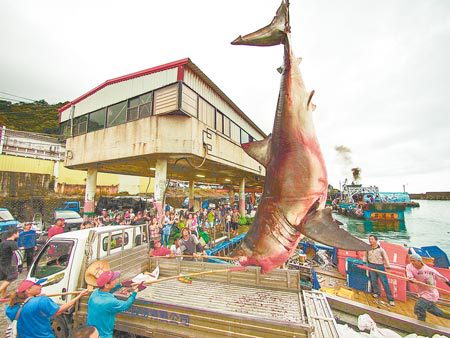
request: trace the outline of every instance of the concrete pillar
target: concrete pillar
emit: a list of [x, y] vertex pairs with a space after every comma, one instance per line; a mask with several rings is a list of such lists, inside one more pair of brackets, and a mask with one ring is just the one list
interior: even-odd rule
[[234, 188], [234, 187], [235, 186], [231, 185], [230, 184], [229, 191], [230, 207], [233, 207], [235, 199]]
[[87, 173], [86, 184], [85, 202], [84, 205], [84, 214], [87, 216], [93, 215], [95, 212], [95, 196], [97, 184], [97, 174], [98, 172], [96, 168], [92, 169], [88, 169]]
[[192, 208], [194, 208], [195, 199], [194, 188], [194, 180], [190, 180], [189, 183], [189, 207], [188, 205], [189, 211]]
[[59, 167], [60, 163], [58, 160], [54, 162], [53, 174], [54, 178], [54, 192], [57, 192], [58, 190], [58, 185], [59, 171]]
[[245, 216], [246, 212], [245, 207], [245, 178], [242, 178], [240, 183], [239, 192], [239, 212], [241, 216]]
[[164, 201], [163, 200], [167, 182], [167, 160], [163, 159], [159, 159], [156, 161], [155, 184], [154, 194], [155, 198], [155, 205], [157, 209], [158, 215], [160, 217], [163, 215], [164, 211], [163, 212], [164, 207], [163, 205]]

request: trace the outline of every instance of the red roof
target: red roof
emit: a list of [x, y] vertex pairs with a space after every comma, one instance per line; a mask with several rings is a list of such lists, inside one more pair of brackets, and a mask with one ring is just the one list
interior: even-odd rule
[[186, 65], [190, 62], [190, 58], [183, 59], [165, 64], [147, 69], [133, 73], [108, 80], [96, 87], [74, 100], [70, 102], [58, 109], [59, 113], [61, 113], [67, 109], [88, 97], [100, 90], [109, 85], [128, 80], [143, 76], [162, 71], [177, 67]]

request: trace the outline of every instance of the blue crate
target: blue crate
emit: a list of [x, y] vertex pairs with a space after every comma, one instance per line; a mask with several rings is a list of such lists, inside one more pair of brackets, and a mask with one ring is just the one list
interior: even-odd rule
[[409, 250], [409, 254], [415, 253], [422, 257], [424, 257], [431, 258], [431, 257], [424, 249], [415, 247], [411, 247]]
[[434, 266], [436, 267], [445, 268], [449, 268], [450, 264], [447, 254], [437, 246], [427, 246], [420, 248], [429, 254], [429, 256], [434, 258]]
[[352, 258], [348, 257], [350, 258], [346, 258], [346, 285], [349, 287], [366, 292], [368, 292], [369, 288], [369, 280], [368, 276], [367, 271], [357, 267], [357, 265], [362, 265], [366, 264], [361, 260], [356, 258]]

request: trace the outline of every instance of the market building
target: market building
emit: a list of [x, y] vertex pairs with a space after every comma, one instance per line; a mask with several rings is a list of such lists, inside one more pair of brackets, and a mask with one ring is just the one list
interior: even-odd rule
[[265, 139], [265, 133], [238, 108], [190, 59], [187, 58], [106, 81], [59, 109], [61, 128], [66, 138], [65, 167], [87, 171], [85, 211], [93, 211], [97, 172], [155, 177], [155, 197], [158, 202], [162, 202], [168, 179], [189, 181], [192, 195], [195, 181], [233, 186], [239, 186], [241, 212], [244, 207], [245, 186], [255, 189], [262, 187], [265, 172], [264, 167], [246, 154], [240, 144]]

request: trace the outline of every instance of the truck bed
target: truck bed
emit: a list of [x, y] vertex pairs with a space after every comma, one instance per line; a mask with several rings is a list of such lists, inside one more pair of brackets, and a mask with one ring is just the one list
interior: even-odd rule
[[184, 283], [177, 280], [173, 280], [152, 285], [137, 295], [140, 300], [169, 305], [174, 304], [192, 309], [209, 311], [224, 315], [238, 315], [242, 317], [257, 318], [272, 321], [282, 322], [294, 324], [304, 323], [304, 319], [300, 301], [299, 293], [290, 291], [278, 291], [217, 282], [194, 280], [191, 284]]

